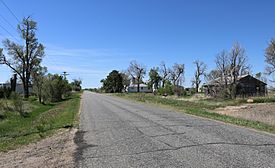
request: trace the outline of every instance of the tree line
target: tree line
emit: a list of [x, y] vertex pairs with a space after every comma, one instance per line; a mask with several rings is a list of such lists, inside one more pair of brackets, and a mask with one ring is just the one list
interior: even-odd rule
[[[125, 91], [126, 87], [130, 85], [130, 83], [137, 85], [137, 92], [140, 92], [140, 84], [145, 83], [156, 92], [160, 94], [170, 94], [183, 95], [185, 91], [183, 87], [185, 67], [183, 64], [174, 63], [170, 68], [162, 61], [159, 66], [154, 67], [150, 69], [148, 75], [149, 79], [147, 82], [143, 81], [147, 71], [146, 66], [135, 61], [131, 61], [129, 67], [125, 70], [121, 72], [114, 70], [104, 79], [100, 80], [103, 83], [102, 90], [106, 92], [120, 92]], [[193, 87], [192, 92], [199, 92], [203, 79], [207, 82], [215, 81], [222, 88], [221, 97], [226, 98], [236, 98], [236, 93], [237, 81], [240, 76], [248, 74], [251, 74], [251, 67], [248, 63], [248, 57], [244, 48], [239, 43], [235, 43], [229, 51], [223, 50], [216, 55], [215, 62], [216, 67], [207, 74], [207, 66], [202, 60], [195, 60], [193, 63], [195, 67], [194, 75], [191, 81]], [[255, 78], [262, 79], [261, 74], [272, 75], [275, 71], [275, 40], [272, 38], [265, 51], [266, 72], [262, 73], [257, 73]]]
[[[42, 66], [41, 63], [45, 55], [44, 49], [45, 49], [44, 45], [38, 42], [36, 34], [37, 27], [37, 23], [29, 17], [23, 18], [22, 22], [18, 25], [17, 29], [19, 34], [22, 39], [23, 43], [21, 44], [14, 42], [9, 39], [3, 41], [4, 48], [5, 49], [0, 48], [0, 64], [3, 64], [9, 67], [14, 73], [18, 75], [23, 85], [24, 93], [24, 98], [28, 98], [30, 95], [30, 88], [32, 88], [35, 94], [38, 98], [40, 103], [44, 103], [47, 101], [55, 102], [57, 101], [61, 101], [63, 97], [70, 93], [71, 90], [81, 90], [81, 80], [74, 80], [73, 82], [69, 83], [65, 76], [57, 74], [53, 74], [47, 73], [47, 68]], [[7, 54], [4, 54], [4, 49]]]

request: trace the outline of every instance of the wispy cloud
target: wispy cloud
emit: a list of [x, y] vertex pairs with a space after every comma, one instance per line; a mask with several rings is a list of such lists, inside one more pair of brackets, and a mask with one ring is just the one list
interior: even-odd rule
[[135, 58], [141, 55], [148, 55], [148, 53], [131, 52], [123, 49], [100, 49], [66, 48], [52, 45], [46, 44], [45, 54], [45, 58], [43, 60], [43, 65], [47, 66], [50, 73], [61, 73], [65, 71], [71, 74], [67, 77], [71, 79], [75, 78], [79, 78], [83, 79], [83, 83], [85, 87], [94, 86], [100, 86], [100, 80], [106, 77], [109, 72], [114, 69], [121, 70], [127, 68], [128, 63]]

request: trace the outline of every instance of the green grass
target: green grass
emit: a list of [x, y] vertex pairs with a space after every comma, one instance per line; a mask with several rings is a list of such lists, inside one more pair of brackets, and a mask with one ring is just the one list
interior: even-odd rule
[[[210, 99], [194, 101], [180, 100], [165, 98], [159, 96], [155, 96], [151, 94], [145, 94], [141, 93], [139, 94], [135, 93], [127, 94], [123, 93], [121, 94], [113, 94], [116, 96], [137, 101], [159, 105], [165, 106], [185, 113], [198, 116], [212, 119], [241, 126], [243, 126], [255, 129], [272, 133], [275, 133], [275, 126], [270, 125], [261, 122], [248, 120], [220, 114], [212, 112], [210, 111], [219, 107], [224, 107], [230, 105], [239, 105], [247, 102], [241, 99], [233, 100], [224, 100]], [[255, 103], [270, 102], [274, 102], [274, 98], [255, 98], [254, 101]]]
[[76, 121], [78, 114], [80, 103], [80, 93], [73, 94], [70, 98], [58, 103], [43, 105], [34, 100], [30, 99], [27, 103], [32, 109], [28, 117], [22, 117], [15, 112], [7, 112], [4, 120], [0, 121], [0, 151], [7, 151], [11, 149], [14, 149], [20, 146], [35, 142], [44, 138], [51, 135], [61, 128], [69, 128], [77, 125]]

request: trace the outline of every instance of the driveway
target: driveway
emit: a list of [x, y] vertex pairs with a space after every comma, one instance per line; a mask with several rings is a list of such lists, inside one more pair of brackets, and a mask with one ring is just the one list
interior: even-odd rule
[[75, 139], [77, 143], [78, 147], [75, 158], [79, 167], [101, 167], [103, 168], [114, 167], [118, 168], [129, 167], [216, 167], [275, 167], [275, 136], [236, 126], [226, 124], [206, 119], [200, 118], [169, 110], [125, 100], [120, 98], [99, 94], [92, 93], [87, 91], [83, 93], [82, 108], [80, 119], [80, 128]]

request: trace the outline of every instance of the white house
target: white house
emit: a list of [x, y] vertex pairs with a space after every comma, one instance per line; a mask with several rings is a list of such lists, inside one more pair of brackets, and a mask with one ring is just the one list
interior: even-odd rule
[[[132, 84], [130, 85], [126, 88], [126, 92], [133, 93], [137, 92], [138, 90], [138, 85], [136, 84]], [[140, 84], [140, 92], [145, 93], [150, 93], [153, 91], [147, 86], [149, 85], [144, 84]]]

